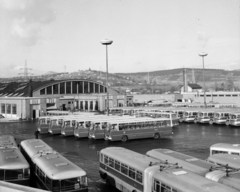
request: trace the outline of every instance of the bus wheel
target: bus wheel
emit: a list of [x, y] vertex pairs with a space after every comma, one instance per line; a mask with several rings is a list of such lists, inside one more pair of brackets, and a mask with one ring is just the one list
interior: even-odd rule
[[154, 135], [154, 139], [159, 139], [160, 137], [159, 133], [155, 133]]
[[126, 142], [128, 139], [129, 138], [125, 135], [123, 136], [122, 136], [121, 140], [122, 142]]
[[229, 121], [226, 121], [225, 125], [226, 124], [228, 127], [230, 125]]
[[211, 126], [213, 124], [213, 120], [210, 120], [209, 123]]
[[197, 119], [194, 119], [194, 123], [198, 123]]

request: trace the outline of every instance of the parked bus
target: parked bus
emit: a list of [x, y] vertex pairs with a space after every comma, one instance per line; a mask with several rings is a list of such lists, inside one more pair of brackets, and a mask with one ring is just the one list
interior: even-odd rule
[[28, 140], [23, 140], [20, 144], [21, 149], [31, 165], [32, 175], [30, 175], [34, 178], [37, 183], [37, 187], [46, 190], [56, 192], [64, 191], [67, 192], [80, 192], [84, 192], [88, 191], [88, 188], [86, 172], [84, 170], [77, 166], [54, 150], [44, 142], [38, 139], [30, 139]]
[[138, 111], [137, 117], [144, 117], [159, 118], [166, 118], [171, 120], [172, 124], [171, 126], [175, 126], [179, 125], [179, 119], [176, 113], [170, 112], [148, 112], [140, 111], [139, 113]]
[[58, 116], [65, 115], [63, 116], [68, 115], [71, 113], [68, 111], [63, 111], [53, 110], [49, 110], [51, 111], [47, 111], [47, 114], [51, 116], [51, 115], [56, 116]]
[[234, 144], [222, 143], [218, 143], [213, 145], [210, 147], [210, 156], [216, 154], [222, 153], [225, 154], [240, 155], [240, 144]]
[[48, 133], [48, 132], [50, 121], [51, 118], [53, 118], [53, 115], [50, 119], [50, 117], [51, 116], [41, 116], [43, 117], [39, 117], [38, 122], [38, 126], [37, 131], [38, 129], [39, 133], [44, 134], [44, 133]]
[[214, 112], [213, 118], [209, 121], [209, 124], [226, 124], [226, 122], [229, 118], [229, 112], [227, 111], [219, 111], [217, 112], [218, 111]]
[[136, 118], [131, 116], [113, 116], [109, 117], [107, 116], [105, 117], [100, 118], [92, 120], [91, 119], [91, 124], [89, 132], [89, 138], [100, 139], [104, 139], [105, 137], [105, 132], [107, 131], [108, 125], [107, 123], [110, 121], [115, 120], [119, 120], [119, 121], [123, 120], [128, 119], [136, 120]]
[[85, 138], [89, 136], [89, 132], [91, 125], [91, 119], [79, 119], [77, 120], [76, 121], [76, 122], [74, 130], [74, 136], [80, 138]]
[[194, 110], [188, 109], [184, 111], [183, 117], [178, 120], [181, 122], [195, 122], [193, 121], [197, 118], [198, 110]]
[[0, 138], [0, 148], [6, 147], [11, 146], [9, 147], [13, 146], [17, 147], [17, 145], [16, 141], [14, 137], [10, 135], [1, 135]]
[[240, 190], [240, 172], [239, 172], [235, 170], [229, 169], [226, 167], [220, 167], [219, 165], [215, 164], [215, 165], [209, 162], [178, 152], [166, 149], [154, 149], [147, 152], [146, 155], [150, 157], [155, 158], [161, 161], [166, 161], [169, 163], [176, 163], [187, 171], [189, 171], [196, 174], [207, 178], [208, 179], [221, 183], [233, 188]]
[[74, 135], [74, 131], [76, 124], [77, 118], [70, 117], [72, 118], [67, 118], [63, 120], [63, 122], [61, 130], [61, 135], [66, 136], [72, 136]]
[[61, 130], [64, 125], [63, 123], [64, 119], [69, 118], [69, 116], [56, 116], [52, 118], [51, 117], [48, 129], [48, 132], [51, 134], [61, 134]]
[[240, 112], [237, 112], [233, 113], [229, 113], [229, 120], [226, 121], [226, 125], [228, 126], [229, 125], [234, 126], [238, 126], [236, 127], [240, 126]]
[[106, 140], [115, 141], [120, 141], [125, 142], [128, 140], [134, 139], [149, 138], [159, 139], [161, 137], [167, 137], [172, 135], [172, 133], [171, 120], [167, 119], [160, 118], [152, 119], [143, 119], [139, 118], [137, 119], [115, 120], [108, 122], [108, 128], [105, 133], [105, 138]]
[[194, 123], [209, 123], [210, 121], [213, 117], [214, 112], [213, 110], [209, 111], [210, 110], [203, 110], [202, 108], [202, 110], [198, 112], [197, 116], [194, 120]]
[[3, 181], [29, 186], [30, 184], [30, 167], [28, 163], [24, 157], [21, 153], [17, 146], [17, 144], [14, 137], [9, 135], [4, 135], [0, 136], [0, 180]]
[[227, 186], [207, 179], [203, 177], [185, 170], [176, 165], [168, 163], [162, 162], [153, 158], [134, 152], [130, 150], [119, 147], [107, 147], [109, 148], [102, 149], [99, 154], [99, 159], [100, 165], [99, 167], [100, 177], [108, 183], [115, 187], [120, 191], [141, 192], [176, 192], [180, 191], [189, 192], [204, 192], [208, 191], [215, 192], [237, 192], [238, 190], [232, 188]]
[[240, 156], [228, 154], [215, 154], [210, 156], [209, 156], [207, 160], [208, 162], [221, 166], [226, 166], [226, 165], [231, 168], [238, 169], [239, 171], [240, 167]]

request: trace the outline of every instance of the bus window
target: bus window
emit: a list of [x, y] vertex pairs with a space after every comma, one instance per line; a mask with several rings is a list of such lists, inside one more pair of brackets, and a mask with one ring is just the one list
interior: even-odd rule
[[141, 183], [142, 183], [142, 173], [138, 171], [137, 170], [136, 176], [136, 180]]
[[230, 154], [235, 155], [239, 155], [239, 153], [235, 153], [233, 152]]
[[59, 192], [60, 190], [59, 185], [60, 187], [60, 182], [57, 180], [53, 180], [52, 183], [52, 191], [55, 192]]
[[19, 169], [21, 170], [5, 170], [5, 180], [10, 180], [19, 179], [23, 179], [23, 169]]
[[50, 179], [46, 176], [46, 186], [49, 187], [47, 188], [51, 190], [52, 188], [52, 180]]
[[110, 167], [114, 167], [114, 159], [110, 158], [109, 159], [109, 165]]
[[108, 164], [108, 157], [106, 156], [104, 156], [104, 162], [107, 166]]
[[160, 192], [160, 182], [156, 180], [154, 180], [154, 191], [159, 192]]
[[171, 187], [168, 186], [162, 183], [161, 184], [161, 192], [171, 192]]
[[1, 170], [0, 168], [0, 180], [4, 180], [4, 170]]
[[142, 125], [142, 123], [141, 122], [137, 122], [136, 125], [136, 129], [141, 129]]
[[102, 129], [106, 129], [107, 127], [107, 123], [105, 122], [103, 123], [102, 124]]
[[226, 151], [220, 151], [214, 150], [213, 149], [212, 154], [216, 154], [220, 153], [224, 154], [228, 154], [228, 152]]
[[120, 162], [119, 162], [115, 160], [115, 169], [119, 171], [120, 171]]
[[121, 163], [121, 172], [124, 174], [128, 175], [128, 166], [124, 164]]
[[129, 167], [129, 177], [133, 178], [134, 180], [135, 178], [135, 169]]

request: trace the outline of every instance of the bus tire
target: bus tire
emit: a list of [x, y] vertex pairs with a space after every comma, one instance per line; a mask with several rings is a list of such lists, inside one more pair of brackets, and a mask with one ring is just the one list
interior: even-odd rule
[[194, 119], [194, 122], [195, 124], [198, 123], [197, 119]]
[[160, 137], [159, 133], [155, 133], [153, 137], [155, 139], [159, 139]]
[[209, 123], [211, 126], [213, 124], [213, 120], [210, 120]]
[[227, 125], [225, 126], [227, 126], [231, 125], [230, 124], [229, 120], [228, 122], [227, 120], [225, 124]]
[[125, 135], [123, 135], [121, 139], [122, 142], [126, 142], [128, 139], [129, 138]]

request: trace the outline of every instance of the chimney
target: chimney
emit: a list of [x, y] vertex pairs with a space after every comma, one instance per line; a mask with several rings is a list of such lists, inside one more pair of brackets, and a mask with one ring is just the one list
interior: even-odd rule
[[184, 92], [187, 92], [187, 73], [185, 67], [183, 70], [183, 88]]

